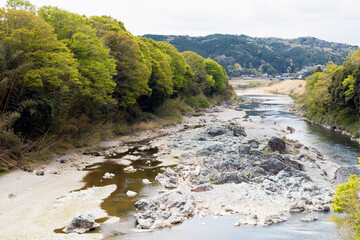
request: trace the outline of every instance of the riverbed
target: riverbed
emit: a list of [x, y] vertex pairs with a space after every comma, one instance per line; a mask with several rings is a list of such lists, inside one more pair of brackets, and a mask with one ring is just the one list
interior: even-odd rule
[[[238, 215], [220, 216], [208, 215], [204, 217], [197, 215], [181, 224], [151, 232], [138, 233], [133, 216], [135, 212], [134, 203], [142, 198], [155, 196], [164, 188], [155, 182], [155, 176], [163, 171], [162, 166], [173, 166], [177, 164], [195, 164], [185, 157], [186, 149], [169, 149], [169, 140], [183, 131], [205, 127], [219, 120], [226, 122], [233, 118], [241, 121], [249, 137], [256, 138], [275, 136], [296, 140], [307, 146], [314, 148], [327, 156], [327, 160], [342, 165], [356, 166], [360, 151], [356, 143], [352, 142], [349, 137], [325, 129], [320, 126], [312, 125], [301, 119], [291, 112], [292, 101], [289, 97], [269, 94], [257, 91], [248, 91], [239, 95], [247, 102], [236, 106], [221, 107], [212, 111], [205, 111], [204, 115], [187, 117], [181, 125], [156, 131], [150, 131], [124, 137], [110, 142], [102, 143], [103, 148], [126, 146], [125, 150], [107, 157], [76, 156], [66, 164], [61, 164], [57, 158], [47, 167], [45, 176], [41, 177], [17, 171], [1, 177], [0, 182], [3, 186], [0, 202], [3, 206], [0, 210], [1, 228], [7, 230], [0, 235], [3, 239], [15, 239], [19, 237], [32, 240], [34, 235], [58, 239], [102, 239], [177, 239], [291, 239], [336, 239], [336, 230], [333, 224], [327, 220], [331, 213], [316, 213], [319, 219], [314, 222], [303, 222], [299, 220], [307, 213], [287, 214], [287, 221], [269, 226], [247, 226], [233, 227], [233, 223], [244, 217]], [[55, 205], [62, 199], [68, 199], [72, 196], [83, 196], [87, 196], [88, 204], [78, 211], [94, 211], [99, 221], [112, 220], [95, 232], [76, 236], [63, 234], [58, 230], [65, 227], [75, 213], [70, 211], [56, 221], [50, 218], [56, 215]], [[131, 166], [139, 170], [133, 173], [124, 173], [124, 168]], [[114, 173], [116, 177], [107, 179], [102, 177], [108, 172]], [[125, 194], [129, 190], [137, 192], [137, 196], [129, 197]], [[55, 169], [62, 172], [58, 175], [49, 173]], [[148, 179], [152, 184], [143, 184], [142, 179]], [[287, 126], [296, 129], [291, 133], [286, 130]], [[23, 230], [15, 233], [17, 227]], [[52, 224], [42, 224], [52, 220]], [[53, 214], [47, 214], [50, 208]], [[70, 207], [73, 202], [66, 202]], [[131, 155], [130, 161], [125, 159]], [[20, 204], [20, 208], [14, 207]], [[96, 195], [93, 199], [91, 194]]]
[[[336, 237], [337, 233], [333, 223], [328, 221], [331, 213], [318, 213], [319, 220], [312, 222], [303, 222], [299, 220], [306, 214], [288, 214], [288, 219], [286, 222], [266, 227], [258, 226], [249, 226], [233, 227], [232, 224], [242, 216], [235, 216], [237, 215], [218, 217], [211, 215], [204, 218], [197, 216], [179, 225], [148, 233], [124, 233], [113, 236], [113, 239], [168, 239], [169, 237], [173, 239], [290, 239], [341, 239]], [[305, 145], [315, 148], [326, 155], [329, 160], [341, 165], [348, 165], [355, 166], [360, 152], [358, 145], [353, 142], [349, 137], [328, 130], [319, 126], [311, 124], [299, 118], [290, 111], [293, 103], [292, 99], [286, 96], [282, 96], [253, 91], [249, 91], [242, 95], [242, 98], [253, 102], [239, 105], [235, 109], [246, 114], [242, 118], [253, 122], [257, 122], [261, 124], [277, 125], [285, 129], [289, 126], [296, 130], [292, 133], [286, 132], [285, 136], [289, 139], [297, 140]], [[131, 224], [128, 225], [134, 224], [134, 220], [130, 220]]]

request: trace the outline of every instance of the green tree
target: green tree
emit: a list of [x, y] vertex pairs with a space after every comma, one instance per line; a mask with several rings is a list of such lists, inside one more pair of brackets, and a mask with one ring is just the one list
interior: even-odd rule
[[26, 0], [8, 0], [6, 6], [8, 9], [23, 10], [29, 11], [34, 13], [36, 12], [36, 8], [35, 5], [31, 4], [31, 2]]
[[148, 84], [152, 91], [151, 96], [142, 96], [140, 100], [141, 105], [146, 108], [153, 109], [160, 106], [164, 102], [166, 98], [172, 97], [174, 84], [172, 81], [171, 57], [162, 51], [157, 42], [150, 39], [142, 38], [137, 38], [140, 45], [145, 58], [149, 59], [151, 66], [151, 73]]
[[335, 195], [333, 200], [334, 204], [330, 205], [332, 206], [334, 212], [339, 215], [332, 215], [331, 220], [336, 223], [337, 228], [340, 230], [339, 232], [343, 239], [360, 239], [360, 200], [359, 196], [360, 192], [360, 179], [355, 176], [357, 175], [351, 175], [346, 183], [338, 185], [335, 191]]
[[53, 34], [53, 28], [31, 12], [10, 9], [0, 11], [1, 16], [0, 25], [2, 43], [4, 51], [2, 65], [3, 70], [0, 74], [2, 84], [8, 86], [1, 97], [3, 106], [3, 112], [5, 111], [8, 100], [4, 99], [10, 99], [13, 90], [20, 84], [31, 87], [42, 88], [44, 92], [47, 96], [51, 96], [55, 92], [61, 90], [65, 92], [72, 88], [80, 87], [81, 83], [77, 69], [77, 64], [72, 54], [64, 44], [57, 40], [56, 35]]
[[113, 95], [118, 101], [119, 106], [123, 107], [127, 107], [135, 104], [140, 95], [151, 95], [151, 90], [148, 85], [148, 83], [151, 73], [151, 63], [145, 58], [135, 37], [128, 32], [127, 32], [122, 23], [110, 17], [103, 16], [101, 17], [92, 17], [91, 20], [94, 28], [98, 29], [97, 34], [103, 41], [110, 50], [110, 55], [113, 56], [116, 62], [116, 74], [114, 77], [114, 81], [116, 85]]
[[217, 92], [220, 92], [225, 88], [227, 80], [227, 75], [225, 70], [223, 67], [213, 60], [209, 59], [205, 59], [205, 67], [208, 74], [212, 76], [215, 81], [214, 87]]
[[[59, 111], [56, 110], [55, 105], [61, 105], [65, 98], [70, 95], [72, 91], [80, 88], [82, 84], [77, 68], [77, 63], [69, 49], [62, 42], [58, 41], [52, 27], [39, 17], [30, 12], [22, 10], [6, 9], [8, 10], [0, 10], [0, 40], [2, 47], [0, 65], [0, 105], [2, 113], [6, 115], [13, 113], [20, 113], [14, 125], [15, 132], [20, 132], [24, 135], [35, 136], [46, 131], [49, 128]], [[33, 128], [28, 128], [23, 124], [27, 122], [33, 122]], [[26, 109], [19, 110], [19, 106], [28, 106]], [[29, 108], [30, 101], [33, 107]]]
[[190, 84], [188, 88], [188, 91], [190, 91], [190, 95], [196, 95], [207, 92], [210, 88], [214, 86], [215, 82], [213, 76], [207, 74], [205, 63], [205, 59], [196, 53], [191, 51], [186, 51], [182, 53], [182, 54], [189, 65], [194, 75], [194, 79]]
[[159, 48], [170, 57], [170, 63], [172, 74], [172, 78], [174, 94], [186, 88], [193, 80], [194, 76], [192, 72], [190, 67], [184, 58], [176, 49], [176, 48], [169, 44], [165, 42], [159, 42], [158, 45]]
[[116, 72], [115, 67], [116, 69], [115, 61], [110, 56], [110, 51], [96, 35], [96, 30], [91, 27], [89, 21], [86, 17], [60, 9], [56, 7], [45, 6], [40, 9], [38, 13], [46, 22], [53, 26], [58, 37], [63, 42], [64, 42], [73, 53], [79, 64], [78, 69], [82, 80], [85, 84], [83, 85], [82, 92], [92, 98], [96, 101], [102, 103], [112, 102], [112, 94], [116, 85], [113, 80], [113, 76]]

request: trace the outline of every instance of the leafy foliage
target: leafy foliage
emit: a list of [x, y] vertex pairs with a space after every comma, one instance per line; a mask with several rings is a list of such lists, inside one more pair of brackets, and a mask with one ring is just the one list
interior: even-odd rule
[[360, 178], [357, 178], [356, 175], [351, 175], [346, 183], [337, 186], [335, 191], [335, 195], [333, 200], [334, 204], [331, 205], [335, 213], [338, 213], [338, 215], [332, 215], [331, 220], [336, 223], [336, 226], [340, 229], [347, 229], [340, 232], [344, 240], [345, 239], [360, 239], [360, 199], [359, 195], [360, 191]]
[[151, 65], [148, 59], [145, 58], [141, 50], [138, 42], [136, 38], [126, 31], [122, 23], [110, 17], [103, 16], [101, 17], [92, 17], [91, 20], [94, 28], [98, 29], [97, 34], [103, 41], [110, 50], [110, 55], [113, 56], [116, 62], [116, 74], [113, 79], [116, 85], [113, 95], [118, 101], [119, 105], [122, 107], [127, 107], [135, 104], [137, 99], [142, 95], [147, 95], [151, 94], [151, 90], [148, 85], [148, 81], [151, 73]]
[[227, 77], [225, 69], [218, 64], [218, 63], [213, 60], [209, 59], [206, 59], [205, 62], [205, 68], [209, 75], [211, 75], [215, 82], [214, 85], [215, 89], [219, 92], [223, 90], [225, 88], [225, 84], [227, 80]]
[[106, 103], [112, 101], [112, 97], [111, 97], [115, 87], [112, 77], [115, 73], [115, 62], [110, 56], [110, 51], [96, 35], [96, 30], [91, 28], [86, 18], [77, 14], [68, 12], [55, 7], [42, 7], [39, 11], [39, 15], [47, 22], [54, 27], [56, 33], [59, 39], [63, 41], [73, 53], [79, 64], [78, 70], [83, 83], [82, 92], [94, 98], [94, 100], [102, 103]]
[[299, 103], [301, 103], [307, 117], [318, 121], [324, 123], [340, 125], [350, 132], [356, 134], [359, 130], [359, 124], [357, 120], [359, 116], [360, 104], [360, 67], [359, 54], [360, 50], [357, 50], [347, 58], [343, 65], [337, 65], [330, 61], [323, 72], [317, 72], [307, 78], [306, 92], [303, 97], [299, 98]]

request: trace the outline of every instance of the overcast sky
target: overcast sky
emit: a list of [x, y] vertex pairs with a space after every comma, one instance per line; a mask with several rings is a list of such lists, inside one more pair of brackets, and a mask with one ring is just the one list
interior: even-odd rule
[[[29, 0], [37, 6], [50, 5], [56, 6], [70, 11], [87, 15], [109, 15], [123, 22], [128, 30], [135, 35], [152, 34], [168, 34], [179, 35], [202, 36], [215, 33], [234, 34], [243, 34], [255, 37], [270, 37], [293, 38], [303, 36], [311, 36], [330, 41], [360, 45], [360, 0], [220, 0], [216, 1], [211, 0], [97, 0]], [[0, 0], [3, 7], [5, 0]]]

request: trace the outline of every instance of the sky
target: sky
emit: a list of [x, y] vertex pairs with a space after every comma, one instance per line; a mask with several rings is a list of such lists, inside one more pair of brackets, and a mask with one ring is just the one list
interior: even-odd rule
[[[360, 45], [360, 32], [358, 28], [360, 24], [360, 0], [220, 0], [216, 1], [210, 0], [101, 0], [29, 0], [37, 6], [50, 5], [59, 7], [69, 11], [87, 15], [109, 15], [123, 22], [128, 30], [134, 35], [155, 34], [202, 36], [216, 33], [229, 34], [243, 34], [255, 37], [269, 37], [292, 38], [310, 36], [329, 41]], [[0, 6], [4, 6], [6, 0], [0, 0]]]

